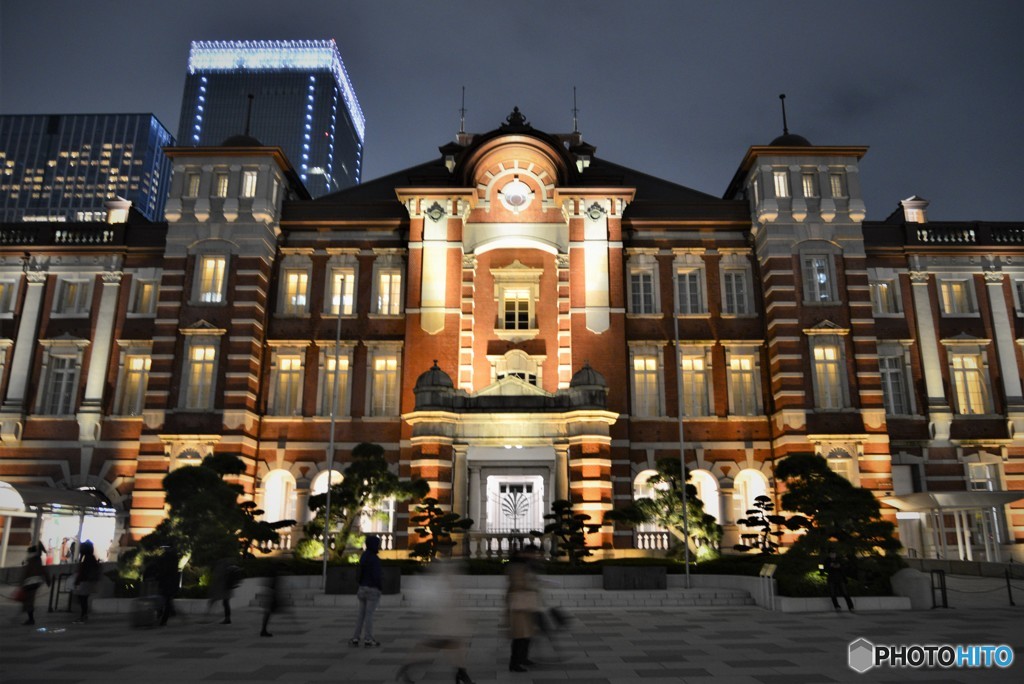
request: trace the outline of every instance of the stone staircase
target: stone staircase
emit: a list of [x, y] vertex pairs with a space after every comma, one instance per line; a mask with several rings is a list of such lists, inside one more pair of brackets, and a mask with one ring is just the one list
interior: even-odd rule
[[[681, 581], [673, 577], [667, 590], [639, 590], [607, 591], [601, 588], [601, 576], [544, 577], [542, 591], [545, 605], [569, 608], [635, 607], [713, 607], [754, 605], [755, 601], [747, 589], [721, 586], [682, 588]], [[354, 595], [324, 595], [320, 587], [320, 577], [282, 577], [280, 591], [280, 601], [286, 606], [303, 607], [350, 608], [358, 601]], [[463, 576], [459, 582], [460, 589], [456, 599], [459, 607], [470, 609], [502, 609], [505, 605], [505, 578], [501, 576]], [[429, 592], [429, 584], [417, 575], [402, 578], [402, 591], [398, 594], [382, 596], [381, 608], [416, 607], [421, 592]], [[256, 591], [250, 592], [244, 584], [237, 596], [241, 605], [259, 606], [259, 600]], [[258, 581], [247, 580], [246, 585]]]

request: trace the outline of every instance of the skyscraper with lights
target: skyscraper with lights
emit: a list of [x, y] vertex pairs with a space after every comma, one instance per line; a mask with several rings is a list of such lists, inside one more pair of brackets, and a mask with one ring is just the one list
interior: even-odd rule
[[105, 203], [118, 197], [131, 201], [134, 208], [149, 220], [162, 220], [171, 177], [170, 163], [162, 148], [175, 144], [171, 134], [153, 114], [118, 113], [114, 114], [41, 114], [0, 116], [0, 222], [54, 221], [61, 222], [103, 221], [106, 214]]
[[[360, 180], [365, 120], [353, 87], [334, 39], [304, 41], [194, 41], [191, 46], [179, 128], [179, 145], [214, 146], [244, 131], [265, 145], [281, 147], [314, 198], [358, 184]], [[253, 96], [250, 112], [249, 95]]]

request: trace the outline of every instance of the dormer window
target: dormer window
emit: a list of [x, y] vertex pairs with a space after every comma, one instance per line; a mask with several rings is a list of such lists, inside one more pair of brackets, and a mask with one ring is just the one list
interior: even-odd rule
[[805, 198], [818, 198], [819, 194], [817, 177], [817, 173], [814, 171], [803, 171], [801, 175], [803, 194]]
[[186, 174], [185, 179], [185, 191], [184, 196], [188, 198], [195, 198], [199, 196], [200, 182], [200, 174], [197, 172], [191, 172]]
[[250, 198], [255, 197], [257, 180], [257, 171], [253, 170], [244, 170], [242, 176], [242, 184], [241, 197], [246, 198]]
[[228, 196], [229, 177], [227, 172], [217, 172], [214, 174], [213, 193], [213, 197], [224, 198]]
[[834, 171], [829, 174], [831, 193], [833, 198], [847, 198], [847, 191], [845, 173], [838, 171]]
[[786, 198], [790, 197], [790, 193], [788, 177], [788, 172], [784, 170], [774, 170], [773, 175], [775, 192], [776, 198]]

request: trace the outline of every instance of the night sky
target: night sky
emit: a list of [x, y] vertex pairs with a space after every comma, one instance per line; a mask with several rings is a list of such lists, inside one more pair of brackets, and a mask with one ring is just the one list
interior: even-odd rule
[[461, 86], [466, 86], [467, 130], [480, 133], [495, 128], [518, 105], [535, 127], [552, 132], [571, 131], [572, 86], [577, 87], [580, 129], [600, 157], [715, 195], [722, 194], [749, 145], [766, 144], [782, 132], [778, 95], [786, 92], [790, 129], [821, 145], [866, 145], [871, 148], [862, 163], [862, 183], [870, 219], [884, 219], [904, 197], [916, 194], [931, 200], [931, 220], [1024, 220], [1020, 203], [1024, 146], [1024, 3], [1016, 1], [728, 1], [491, 1], [371, 0], [366, 2], [253, 0], [0, 0], [0, 113], [152, 112], [176, 135], [190, 39], [336, 39], [368, 122], [363, 174], [366, 180], [431, 159], [457, 131]]

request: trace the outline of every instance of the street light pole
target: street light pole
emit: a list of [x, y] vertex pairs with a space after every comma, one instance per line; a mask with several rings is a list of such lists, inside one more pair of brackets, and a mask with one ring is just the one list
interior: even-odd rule
[[338, 392], [340, 376], [340, 347], [342, 302], [341, 300], [342, 294], [339, 289], [336, 316], [336, 329], [334, 349], [334, 374], [332, 378], [332, 388], [330, 404], [330, 422], [327, 461], [327, 488], [323, 537], [322, 588], [326, 592], [328, 558], [329, 554], [330, 519], [331, 511], [331, 497], [333, 482], [334, 455]]
[[679, 314], [681, 310], [679, 299], [678, 269], [673, 266], [674, 304], [673, 318], [674, 328], [676, 363], [678, 436], [679, 443], [681, 470], [681, 490], [684, 537], [685, 587], [690, 589], [690, 565], [688, 509], [686, 485], [685, 443], [684, 439], [683, 406], [682, 357], [679, 332]]

